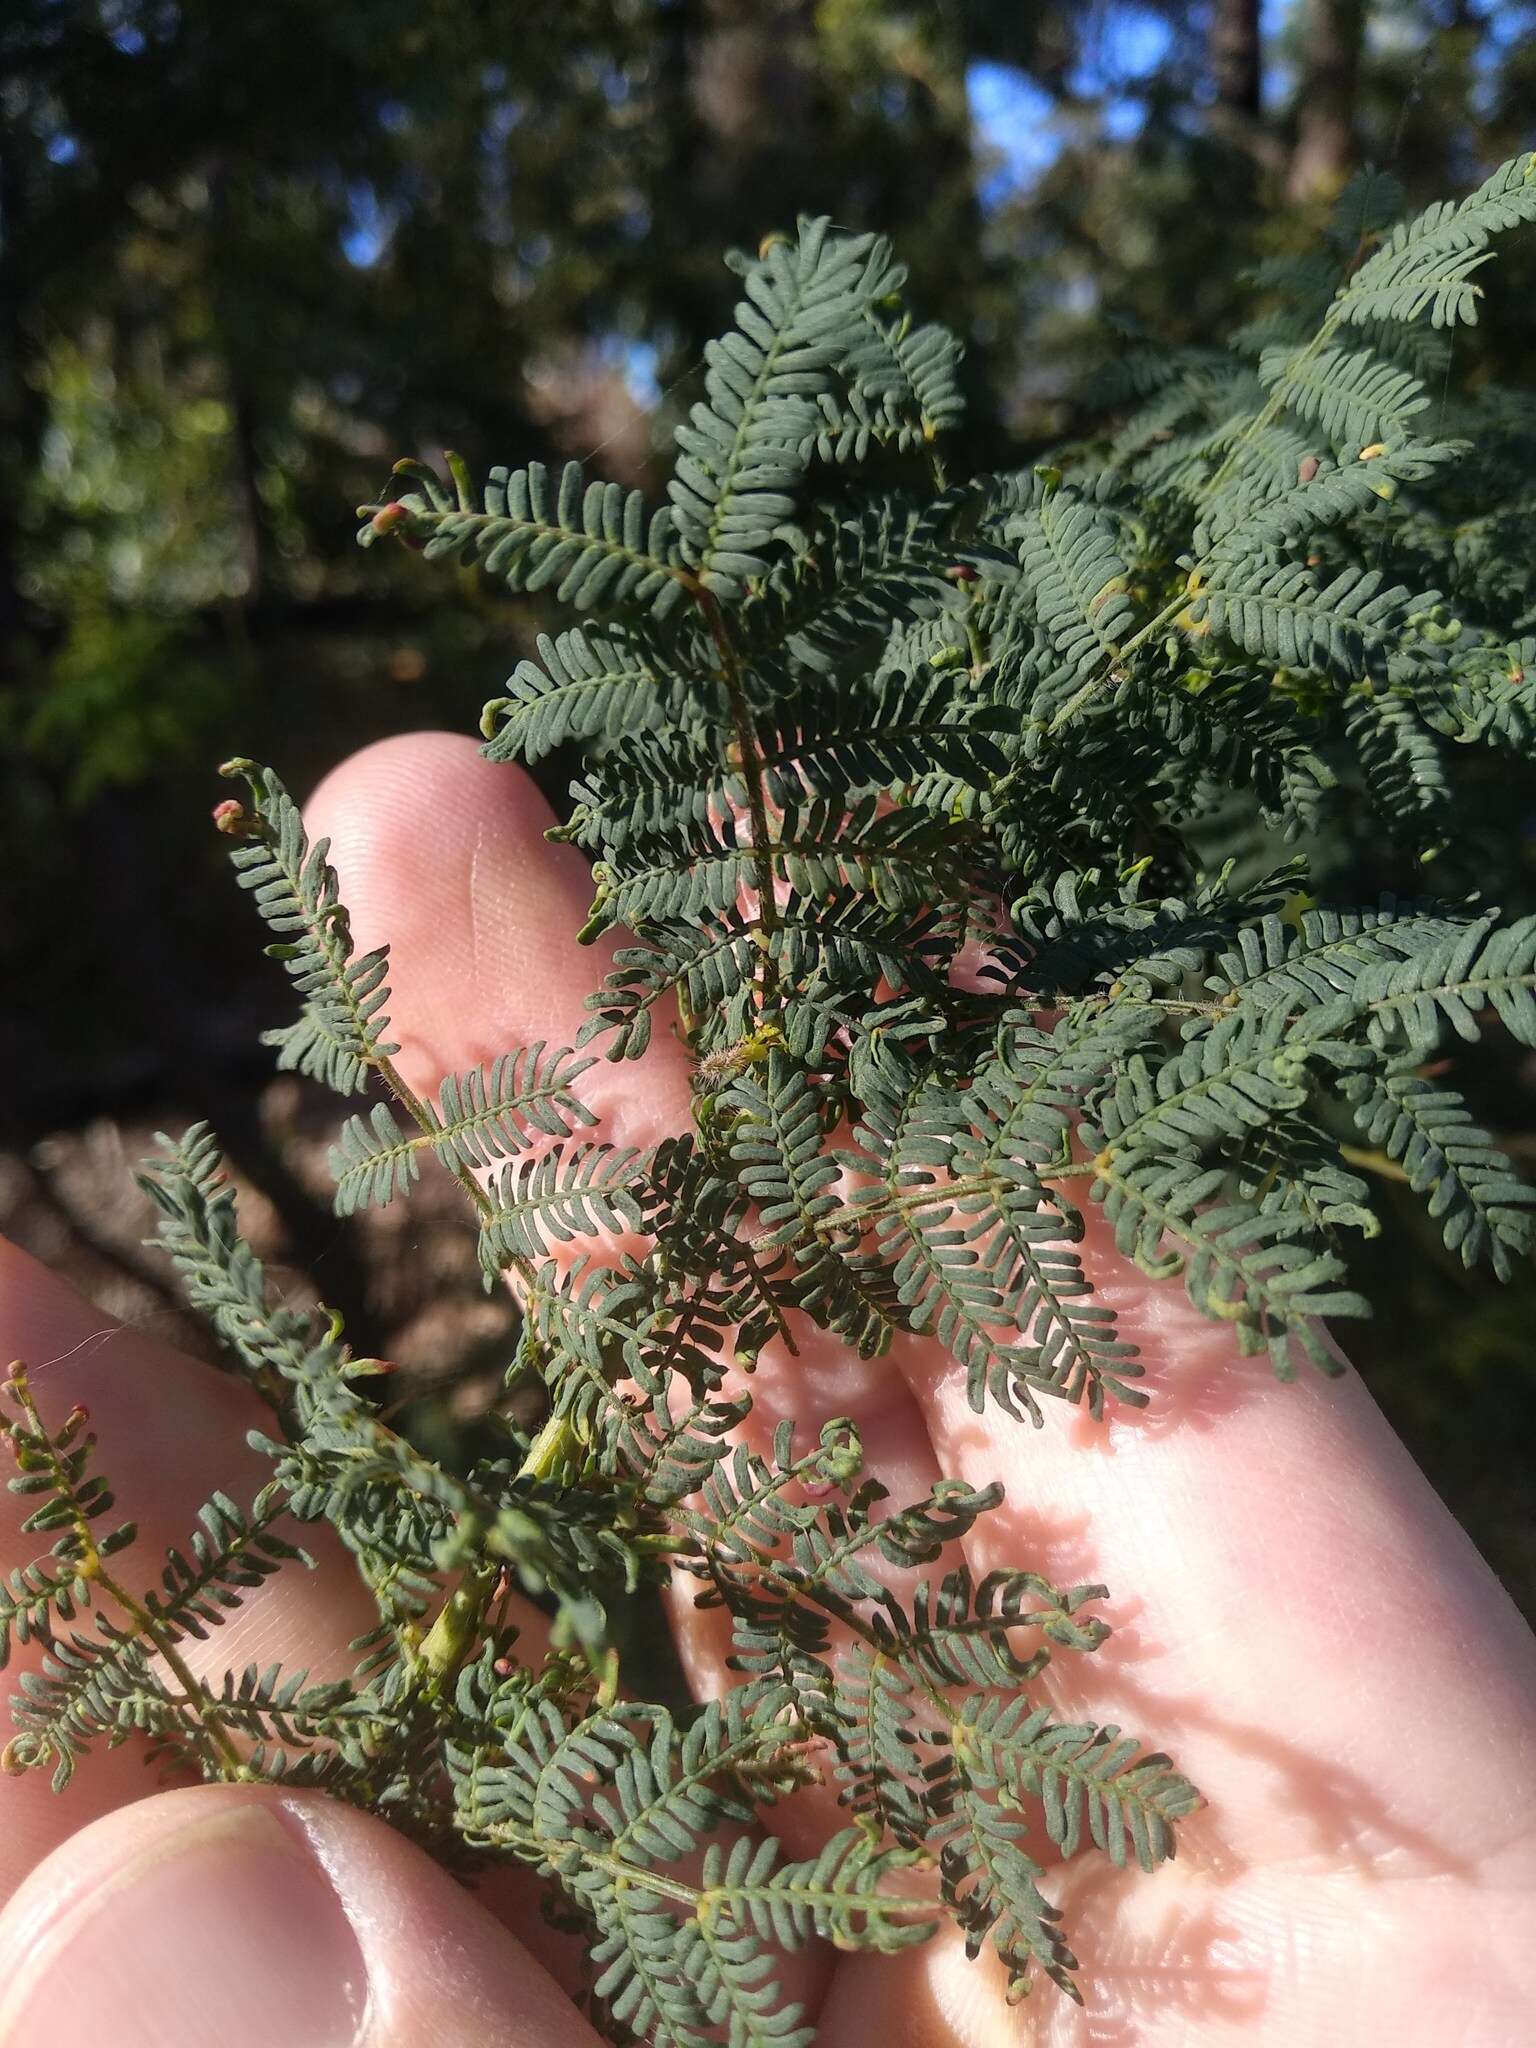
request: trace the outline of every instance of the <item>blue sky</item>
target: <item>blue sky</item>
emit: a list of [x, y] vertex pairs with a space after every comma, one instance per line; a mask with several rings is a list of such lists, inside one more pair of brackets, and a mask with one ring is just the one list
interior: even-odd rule
[[[993, 162], [983, 188], [983, 199], [994, 204], [1018, 190], [1025, 189], [1053, 163], [1068, 138], [1064, 124], [1056, 119], [1053, 97], [1021, 73], [1001, 64], [975, 63], [967, 71], [968, 102], [979, 139]], [[1158, 69], [1171, 47], [1172, 34], [1165, 20], [1153, 11], [1132, 4], [1108, 8], [1068, 82], [1086, 98], [1103, 98], [1103, 128], [1112, 138], [1125, 140], [1138, 133], [1144, 114], [1138, 87]], [[1267, 41], [1283, 28], [1295, 0], [1262, 0], [1261, 25]], [[1269, 99], [1283, 97], [1289, 81], [1271, 51], [1267, 55], [1265, 82]]]
[[[978, 137], [992, 161], [983, 186], [983, 200], [993, 205], [1028, 187], [1053, 163], [1069, 137], [1050, 95], [1024, 75], [1004, 65], [976, 62], [967, 73], [969, 102]], [[1173, 41], [1165, 20], [1133, 3], [1103, 5], [1088, 53], [1071, 75], [1071, 83], [1085, 98], [1102, 100], [1102, 126], [1111, 137], [1125, 140], [1139, 132], [1144, 111], [1138, 87], [1161, 63]], [[1483, 71], [1496, 74], [1502, 52], [1530, 31], [1531, 9], [1507, 0], [1482, 0], [1472, 9], [1486, 31], [1478, 53]], [[1268, 104], [1282, 104], [1293, 88], [1292, 74], [1276, 42], [1302, 0], [1261, 0], [1261, 28], [1265, 39], [1264, 90]], [[1410, 19], [1379, 8], [1369, 18], [1367, 34], [1383, 42], [1417, 34]]]

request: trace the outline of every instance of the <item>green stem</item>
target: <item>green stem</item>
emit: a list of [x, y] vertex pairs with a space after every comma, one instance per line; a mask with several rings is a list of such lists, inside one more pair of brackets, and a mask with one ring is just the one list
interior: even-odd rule
[[[430, 1105], [411, 1089], [387, 1055], [375, 1051], [371, 1056], [371, 1064], [398, 1104], [428, 1138], [434, 1140], [441, 1134], [441, 1126]], [[469, 1169], [459, 1164], [450, 1170], [482, 1217], [492, 1213], [490, 1200]]]
[[426, 1693], [437, 1698], [447, 1690], [480, 1635], [485, 1608], [500, 1577], [500, 1565], [486, 1562], [469, 1567], [431, 1626], [417, 1653], [417, 1670], [424, 1675]]
[[256, 1775], [241, 1754], [207, 1692], [167, 1634], [159, 1626], [153, 1616], [98, 1564], [94, 1577], [103, 1592], [130, 1617], [136, 1631], [148, 1639], [181, 1686], [223, 1764], [228, 1777], [237, 1782], [250, 1782]]
[[[482, 1633], [485, 1612], [502, 1574], [500, 1563], [492, 1561], [470, 1565], [434, 1621], [416, 1654], [417, 1670], [424, 1675], [428, 1695], [440, 1696], [452, 1681]], [[567, 1420], [551, 1416], [535, 1436], [516, 1476], [520, 1479], [548, 1479], [580, 1444], [576, 1434]]]
[[1263, 431], [1275, 421], [1286, 408], [1285, 385], [1296, 371], [1312, 360], [1332, 337], [1338, 323], [1336, 316], [1330, 315], [1323, 322], [1318, 331], [1288, 366], [1265, 405], [1233, 443], [1221, 465], [1211, 479], [1202, 488], [1202, 498], [1209, 500], [1226, 480], [1241, 453]]
[[551, 1415], [544, 1423], [532, 1441], [517, 1474], [518, 1479], [544, 1480], [552, 1477], [562, 1463], [579, 1448], [579, 1439], [569, 1420]]
[[695, 596], [707, 624], [719, 661], [721, 679], [726, 689], [752, 828], [755, 883], [759, 898], [757, 933], [762, 941], [761, 979], [762, 1007], [766, 1013], [777, 1006], [776, 972], [771, 951], [771, 939], [778, 926], [773, 864], [763, 777], [763, 764], [743, 687], [738, 658], [717, 600], [703, 585], [696, 585]]
[[1192, 602], [1192, 593], [1187, 586], [1115, 652], [1103, 670], [1088, 678], [1053, 718], [1047, 729], [1047, 737], [1054, 737], [1072, 718], [1082, 706], [1096, 696], [1115, 675], [1121, 663]]
[[148, 1640], [182, 1687], [230, 1779], [246, 1782], [253, 1776], [204, 1688], [181, 1655], [169, 1631], [106, 1570], [86, 1509], [82, 1506], [70, 1474], [31, 1394], [24, 1368], [17, 1364], [12, 1368], [7, 1388], [30, 1428], [34, 1449], [47, 1469], [55, 1498], [64, 1503], [80, 1553], [66, 1562], [76, 1578], [93, 1583], [131, 1620], [134, 1633]]

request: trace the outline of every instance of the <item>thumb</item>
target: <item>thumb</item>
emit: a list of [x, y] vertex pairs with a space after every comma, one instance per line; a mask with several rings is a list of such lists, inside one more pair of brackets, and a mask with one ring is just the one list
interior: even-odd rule
[[271, 1789], [209, 1786], [161, 1793], [93, 1822], [34, 1869], [0, 1916], [0, 2048], [83, 2048], [109, 2040], [120, 2048], [428, 2048], [595, 2048], [596, 2036], [526, 1949], [421, 1851], [379, 1821], [319, 1796]]

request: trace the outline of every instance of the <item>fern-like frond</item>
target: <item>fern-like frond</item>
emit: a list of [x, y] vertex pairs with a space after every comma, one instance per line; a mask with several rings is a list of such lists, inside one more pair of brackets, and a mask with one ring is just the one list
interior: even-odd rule
[[1536, 1046], [1536, 915], [1500, 927], [1487, 917], [1468, 922], [1403, 959], [1373, 965], [1358, 982], [1355, 997], [1368, 1017], [1372, 1041], [1389, 1047], [1396, 1037], [1415, 1048], [1435, 1045], [1447, 1024], [1461, 1039], [1474, 1043], [1480, 1034], [1479, 1015], [1491, 1009], [1518, 1044]]
[[540, 1154], [521, 1156], [504, 1166], [480, 1225], [479, 1258], [488, 1283], [516, 1263], [540, 1261], [549, 1255], [551, 1246], [640, 1229], [644, 1220], [642, 1199], [646, 1183], [644, 1157], [638, 1150], [589, 1141], [561, 1141]]
[[253, 807], [244, 822], [246, 836], [230, 852], [240, 886], [250, 892], [261, 918], [278, 937], [266, 952], [282, 961], [304, 1003], [296, 1024], [264, 1034], [264, 1042], [277, 1047], [279, 1066], [312, 1075], [343, 1094], [361, 1091], [378, 1062], [398, 1049], [384, 1038], [388, 1028], [385, 948], [354, 958], [349, 923], [325, 840], [311, 847], [298, 809], [276, 775], [247, 761], [228, 762], [223, 772], [245, 778]]
[[[1117, 1338], [1113, 1313], [1095, 1300], [1070, 1241], [1081, 1231], [1078, 1218], [1057, 1206], [1035, 1175], [1029, 1156], [1054, 1108], [1047, 1085], [1015, 1106], [1000, 1100], [1000, 1068], [992, 1075], [990, 1094], [976, 1099], [923, 1083], [891, 1114], [869, 1109], [855, 1137], [871, 1152], [882, 1181], [858, 1198], [873, 1223], [880, 1254], [892, 1264], [896, 1290], [914, 1329], [932, 1331], [966, 1369], [970, 1404], [980, 1411], [989, 1396], [1009, 1410], [1042, 1422], [1036, 1391], [1084, 1402], [1097, 1414], [1106, 1390], [1133, 1401], [1134, 1349]], [[845, 1161], [868, 1172], [872, 1161], [854, 1152]]]
[[1352, 910], [1310, 906], [1292, 923], [1273, 913], [1243, 924], [1233, 947], [1220, 955], [1204, 985], [1229, 1008], [1240, 1007], [1257, 1015], [1273, 1008], [1304, 1011], [1351, 993], [1367, 969], [1408, 959], [1465, 931], [1468, 920], [1449, 911], [1386, 898], [1375, 908]]
[[952, 331], [938, 324], [916, 325], [905, 311], [887, 318], [880, 308], [891, 305], [905, 280], [905, 267], [891, 262], [884, 244], [878, 245], [888, 264], [884, 276], [875, 270], [865, 285], [862, 335], [842, 357], [841, 368], [857, 397], [871, 403], [884, 430], [879, 438], [902, 449], [925, 446], [959, 422], [964, 404], [957, 377], [964, 346]]
[[1472, 273], [1489, 260], [1491, 236], [1536, 219], [1536, 151], [1508, 160], [1463, 201], [1434, 203], [1415, 218], [1394, 228], [1376, 251], [1341, 287], [1330, 316], [1336, 323], [1357, 325], [1373, 321], [1412, 321], [1428, 314], [1435, 328], [1476, 320], [1481, 288], [1471, 282]]
[[742, 629], [759, 657], [781, 650], [793, 662], [819, 675], [848, 671], [858, 650], [878, 650], [901, 619], [928, 620], [959, 614], [964, 604], [950, 571], [971, 569], [991, 553], [959, 539], [954, 532], [959, 504], [953, 497], [925, 503], [890, 493], [852, 513], [841, 506], [796, 535], [793, 554], [773, 568], [742, 613]]
[[1332, 444], [1355, 451], [1373, 444], [1406, 439], [1412, 430], [1410, 422], [1431, 403], [1421, 379], [1368, 350], [1333, 347], [1315, 351], [1268, 350], [1260, 359], [1260, 377], [1295, 417], [1315, 422]]
[[882, 259], [874, 237], [841, 237], [826, 219], [802, 221], [795, 242], [772, 240], [759, 260], [742, 266], [744, 299], [737, 305], [733, 332], [706, 345], [706, 394], [676, 431], [678, 458], [669, 491], [684, 560], [706, 589], [722, 600], [740, 598], [747, 579], [764, 574], [778, 531], [795, 509], [794, 491], [805, 471], [819, 426], [815, 395], [828, 386], [833, 370], [862, 338], [868, 270]]
[[143, 1163], [137, 1182], [156, 1208], [158, 1238], [176, 1268], [191, 1305], [210, 1320], [218, 1336], [247, 1368], [259, 1390], [278, 1399], [283, 1381], [323, 1381], [339, 1374], [345, 1355], [336, 1329], [317, 1317], [280, 1303], [270, 1303], [264, 1265], [237, 1231], [234, 1191], [227, 1181], [217, 1143], [206, 1124], [194, 1124], [178, 1142], [161, 1135], [161, 1152]]
[[1352, 693], [1345, 709], [1345, 729], [1355, 748], [1370, 799], [1389, 829], [1434, 845], [1447, 821], [1454, 794], [1447, 766], [1434, 733], [1426, 726], [1410, 694], [1389, 690], [1365, 690]]
[[[899, 792], [937, 773], [954, 785], [982, 788], [1005, 767], [1005, 758], [988, 728], [1001, 722], [984, 707], [956, 702], [951, 680], [919, 668], [910, 674], [886, 671], [864, 688], [849, 688], [829, 705], [822, 690], [782, 699], [775, 720], [757, 736], [756, 761], [769, 802], [779, 810], [819, 798], [855, 801]], [[589, 779], [573, 786], [574, 807], [558, 837], [614, 856], [667, 839], [680, 823], [695, 831], [728, 812], [746, 813], [750, 799], [736, 748], [724, 736], [693, 730], [617, 741]]]
[[1321, 735], [1275, 694], [1266, 677], [1237, 670], [1193, 670], [1173, 684], [1129, 684], [1104, 700], [1104, 716], [1123, 726], [1133, 721], [1150, 734], [1149, 759], [1166, 780], [1175, 766], [1186, 763], [1226, 789], [1252, 789], [1264, 815], [1292, 839], [1319, 826], [1327, 793], [1336, 786], [1336, 778], [1317, 745]]
[[660, 1707], [616, 1707], [566, 1727], [553, 1708], [530, 1702], [518, 1723], [519, 1741], [499, 1753], [451, 1752], [459, 1807], [474, 1838], [506, 1850], [555, 1878], [594, 1931], [595, 1995], [618, 2021], [656, 2041], [691, 2048], [723, 2025], [732, 2041], [806, 2044], [810, 2038], [774, 1978], [773, 1947], [799, 1948], [816, 1933], [838, 1939], [868, 1928], [871, 1946], [894, 1948], [926, 1932], [923, 1905], [883, 1885], [900, 1859], [876, 1851], [862, 1832], [850, 1830], [806, 1862], [788, 1862], [774, 1840], [711, 1846], [697, 1862], [693, 1852], [725, 1823], [746, 1819], [750, 1811], [733, 1787], [746, 1773], [758, 1786], [784, 1750], [787, 1694], [780, 1686], [747, 1685], [698, 1710], [684, 1729]]
[[[273, 1527], [287, 1510], [281, 1487], [264, 1489], [249, 1511], [243, 1511], [224, 1493], [215, 1493], [199, 1512], [197, 1527], [186, 1549], [170, 1548], [158, 1588], [151, 1589], [128, 1619], [97, 1612], [95, 1634], [49, 1635], [40, 1673], [25, 1673], [14, 1716], [18, 1730], [13, 1759], [29, 1768], [52, 1765], [56, 1787], [65, 1784], [91, 1743], [104, 1736], [116, 1740], [128, 1707], [136, 1724], [150, 1734], [168, 1736], [179, 1728], [198, 1753], [214, 1756], [208, 1708], [197, 1698], [168, 1702], [153, 1681], [152, 1661], [189, 1637], [203, 1639], [243, 1603], [246, 1593], [304, 1554]], [[121, 1541], [105, 1545], [104, 1555], [125, 1547]]]
[[343, 1216], [406, 1194], [418, 1176], [421, 1153], [433, 1154], [451, 1171], [479, 1169], [524, 1152], [541, 1138], [568, 1138], [578, 1125], [591, 1125], [598, 1119], [573, 1091], [574, 1081], [595, 1062], [564, 1048], [549, 1049], [542, 1041], [443, 1081], [431, 1128], [404, 1133], [388, 1104], [376, 1104], [368, 1117], [355, 1116], [346, 1120], [328, 1157], [336, 1183], [335, 1208]]
[[419, 462], [407, 461], [396, 465], [396, 474], [413, 479], [418, 487], [379, 506], [359, 508], [367, 522], [359, 535], [364, 544], [393, 532], [417, 544], [429, 559], [447, 558], [476, 563], [517, 593], [550, 589], [558, 601], [586, 611], [645, 611], [663, 619], [683, 597], [684, 584], [671, 511], [648, 513], [642, 495], [611, 482], [588, 481], [579, 462], [566, 462], [556, 481], [542, 462], [515, 470], [492, 467], [477, 508], [462, 473], [455, 468], [455, 498]]
[[1477, 1124], [1462, 1096], [1416, 1073], [1412, 1055], [1393, 1062], [1384, 1075], [1369, 1072], [1345, 1077], [1340, 1087], [1367, 1142], [1401, 1167], [1414, 1194], [1429, 1196], [1429, 1213], [1440, 1222], [1446, 1245], [1469, 1267], [1485, 1259], [1502, 1280], [1510, 1277], [1515, 1258], [1529, 1258], [1536, 1243], [1532, 1212], [1536, 1195], [1493, 1138]]
[[[1051, 1655], [1037, 1640], [1083, 1652], [1098, 1649], [1110, 1634], [1105, 1622], [1081, 1610], [1107, 1596], [1105, 1587], [1088, 1583], [1060, 1591], [1035, 1573], [1007, 1568], [991, 1572], [976, 1583], [963, 1565], [934, 1586], [925, 1581], [914, 1592], [910, 1618], [896, 1610], [871, 1617], [877, 1634], [891, 1627], [891, 1653], [938, 1685], [1014, 1690], [1038, 1676]], [[1032, 1643], [1027, 1653], [1014, 1646], [1014, 1636], [1023, 1629]]]
[[508, 695], [488, 702], [481, 717], [487, 759], [533, 763], [568, 742], [618, 737], [658, 727], [677, 710], [687, 693], [668, 664], [641, 641], [575, 629], [554, 636], [538, 636], [538, 660], [521, 660], [507, 683]]
[[1347, 261], [1399, 219], [1405, 199], [1401, 182], [1392, 174], [1367, 165], [1352, 175], [1335, 201], [1328, 221], [1327, 238]]
[[956, 947], [955, 923], [928, 911], [890, 912], [851, 889], [838, 889], [811, 903], [794, 899], [778, 910], [770, 933], [759, 916], [733, 910], [617, 950], [613, 969], [587, 1004], [594, 1016], [581, 1035], [584, 1043], [610, 1032], [609, 1057], [639, 1057], [649, 1045], [654, 1010], [674, 994], [697, 1031], [700, 1051], [708, 1057], [749, 1040], [757, 1022], [757, 979], [765, 955], [773, 964], [780, 989], [794, 1002], [785, 1042], [796, 1058], [812, 1063], [825, 1052], [828, 1035], [853, 1025], [844, 1005], [852, 998], [861, 1012], [882, 977], [895, 990], [938, 991], [941, 969]]
[[1011, 1803], [1036, 1794], [1042, 1800], [1046, 1832], [1065, 1857], [1077, 1854], [1086, 1836], [1119, 1868], [1131, 1857], [1148, 1873], [1175, 1854], [1174, 1823], [1200, 1806], [1199, 1796], [1162, 1754], [1144, 1754], [1137, 1740], [1122, 1737], [1118, 1727], [1056, 1724], [1048, 1707], [1034, 1707], [1020, 1699], [985, 1699], [972, 1696], [963, 1704], [952, 1727], [952, 1740], [968, 1776], [986, 1790], [1004, 1793]]
[[1267, 1348], [1278, 1377], [1294, 1376], [1293, 1346], [1297, 1343], [1320, 1371], [1335, 1372], [1338, 1365], [1315, 1332], [1318, 1318], [1368, 1314], [1363, 1296], [1341, 1285], [1345, 1268], [1334, 1253], [1295, 1241], [1289, 1218], [1257, 1213], [1246, 1203], [1221, 1201], [1227, 1175], [1222, 1168], [1194, 1169], [1184, 1160], [1170, 1167], [1143, 1161], [1121, 1162], [1107, 1143], [1097, 1151], [1092, 1191], [1114, 1226], [1117, 1248], [1152, 1276], [1165, 1279], [1182, 1274], [1190, 1299], [1204, 1315], [1233, 1327], [1244, 1350]]
[[1068, 671], [1077, 678], [1102, 662], [1116, 658], [1135, 621], [1135, 608], [1127, 593], [1128, 570], [1115, 526], [1103, 507], [1088, 496], [1045, 477], [1041, 483], [1035, 503], [1008, 526], [1009, 535], [1017, 541], [1024, 580], [1040, 622]]
[[819, 899], [841, 890], [863, 890], [886, 911], [912, 910], [958, 894], [960, 869], [953, 852], [964, 835], [961, 827], [912, 809], [884, 810], [872, 795], [845, 806], [827, 798], [786, 803], [769, 825], [769, 837], [761, 847], [750, 835], [749, 820], [707, 819], [690, 829], [686, 820], [658, 828], [620, 862], [618, 855], [600, 869], [589, 934], [617, 923], [630, 927], [679, 924], [724, 914], [738, 906], [743, 892], [756, 890], [761, 858], [797, 898]]
[[893, 1282], [882, 1261], [859, 1248], [857, 1227], [846, 1216], [837, 1186], [841, 1170], [837, 1159], [825, 1149], [824, 1104], [807, 1074], [780, 1053], [773, 1053], [761, 1071], [748, 1073], [732, 1084], [724, 1099], [732, 1120], [731, 1156], [744, 1190], [757, 1203], [766, 1244], [788, 1252], [796, 1268], [795, 1301], [867, 1356], [885, 1350], [894, 1331], [908, 1325]]
[[1416, 595], [1375, 570], [1343, 568], [1326, 584], [1305, 564], [1276, 564], [1250, 557], [1213, 563], [1192, 594], [1190, 618], [1252, 656], [1289, 668], [1315, 668], [1349, 678], [1384, 673], [1386, 658], [1400, 638], [1409, 614], [1433, 604], [1434, 594]]
[[966, 1938], [967, 1955], [974, 1957], [990, 1944], [1007, 1970], [1009, 2000], [1021, 1998], [1029, 1989], [1037, 1969], [1078, 2004], [1083, 1999], [1073, 1977], [1079, 1963], [1060, 1930], [1061, 1913], [1038, 1888], [1043, 1869], [1021, 1846], [1029, 1830], [1015, 1811], [1004, 1808], [973, 1783], [968, 1772], [950, 1766], [934, 1787], [934, 1800], [940, 1816], [930, 1830], [930, 1843], [938, 1851], [941, 1892]]
[[102, 1562], [135, 1540], [133, 1523], [103, 1523], [116, 1505], [107, 1480], [95, 1467], [96, 1438], [88, 1428], [88, 1410], [77, 1404], [55, 1425], [45, 1422], [38, 1409], [25, 1363], [15, 1362], [0, 1389], [0, 1437], [16, 1466], [7, 1490], [35, 1503], [20, 1518], [19, 1534], [47, 1539], [47, 1554], [13, 1569], [0, 1586], [0, 1669], [9, 1662], [14, 1642], [38, 1641], [49, 1647], [60, 1641], [60, 1627], [93, 1605]]

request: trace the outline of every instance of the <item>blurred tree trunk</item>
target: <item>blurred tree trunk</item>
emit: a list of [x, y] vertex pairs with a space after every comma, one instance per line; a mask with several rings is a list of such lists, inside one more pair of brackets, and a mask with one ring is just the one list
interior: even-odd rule
[[810, 143], [814, 86], [814, 6], [801, 0], [704, 0], [694, 60], [692, 85], [695, 108], [713, 146], [706, 174], [733, 185], [740, 180], [755, 157], [793, 155]]
[[1297, 99], [1297, 124], [1287, 183], [1288, 197], [1300, 202], [1333, 196], [1342, 186], [1354, 168], [1356, 153], [1356, 116], [1366, 9], [1364, 0], [1307, 0], [1303, 26], [1303, 64]]
[[1259, 0], [1212, 0], [1207, 43], [1211, 78], [1219, 109], [1251, 121], [1257, 121], [1262, 107], [1262, 55]]
[[1277, 140], [1263, 120], [1263, 66], [1260, 0], [1213, 0], [1208, 17], [1206, 44], [1208, 70], [1214, 98], [1210, 119], [1211, 128], [1266, 170], [1278, 172], [1282, 161]]
[[816, 15], [812, 0], [677, 0], [661, 14], [664, 130], [667, 139], [665, 188], [679, 197], [657, 224], [668, 246], [668, 306], [678, 327], [681, 363], [695, 359], [720, 324], [719, 256], [723, 248], [774, 227], [793, 229], [795, 215], [815, 186]]

